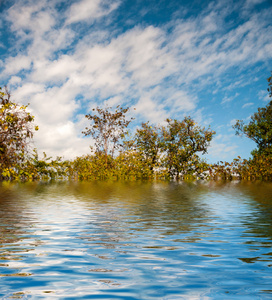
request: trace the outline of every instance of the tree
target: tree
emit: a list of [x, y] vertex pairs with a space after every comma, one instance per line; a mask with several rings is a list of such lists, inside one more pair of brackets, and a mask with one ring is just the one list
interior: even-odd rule
[[[254, 149], [251, 153], [252, 157], [247, 160], [239, 161], [236, 168], [238, 173], [242, 179], [260, 179], [271, 180], [272, 176], [271, 166], [272, 162], [272, 100], [264, 107], [260, 108], [252, 115], [248, 124], [245, 124], [243, 120], [237, 120], [235, 125], [233, 127], [236, 131], [236, 135], [244, 135], [254, 141], [257, 145], [257, 149]], [[267, 79], [268, 81], [268, 88], [269, 96], [272, 97], [272, 76]]]
[[129, 108], [123, 108], [118, 105], [113, 113], [109, 111], [113, 108], [109, 107], [103, 109], [98, 107], [92, 110], [98, 114], [89, 114], [85, 116], [85, 117], [92, 122], [91, 126], [82, 132], [86, 136], [90, 135], [94, 138], [95, 142], [95, 153], [103, 154], [107, 157], [109, 154], [113, 157], [116, 150], [122, 147], [122, 141], [127, 134], [128, 133], [127, 128], [133, 118], [126, 120], [126, 114], [129, 110]]
[[149, 122], [145, 122], [147, 123], [142, 123], [142, 126], [136, 130], [135, 137], [135, 146], [137, 150], [144, 154], [146, 160], [149, 162], [150, 166], [150, 170], [153, 171], [155, 165], [158, 163], [160, 152], [162, 145], [162, 141], [161, 128], [158, 127], [154, 125], [149, 125]]
[[6, 87], [4, 93], [0, 87], [0, 175], [7, 176], [10, 177], [10, 171], [5, 171], [4, 175], [3, 175], [4, 169], [10, 170], [15, 167], [18, 163], [22, 162], [28, 149], [29, 142], [33, 136], [34, 129], [38, 130], [37, 126], [33, 126], [34, 117], [30, 113], [26, 111], [27, 107], [23, 105], [21, 106], [16, 103], [11, 101], [11, 96]]
[[[194, 121], [191, 117], [185, 117], [183, 121], [168, 119], [165, 121], [168, 123], [167, 126], [162, 128], [163, 132], [163, 149], [165, 152], [165, 165], [168, 169], [169, 176], [174, 176], [179, 179], [180, 173], [184, 174], [190, 171], [196, 171], [203, 163], [200, 159], [197, 154], [199, 152], [203, 154], [207, 152], [207, 149], [210, 143], [215, 132], [209, 129], [202, 128], [196, 125]], [[200, 174], [202, 169], [200, 167]]]
[[[258, 109], [258, 111], [252, 115], [248, 124], [245, 124], [243, 120], [237, 120], [235, 125], [233, 127], [236, 131], [236, 135], [241, 135], [239, 136], [245, 135], [256, 143], [258, 149], [253, 151], [252, 154], [267, 154], [272, 155], [272, 99], [267, 106]], [[270, 93], [270, 98], [272, 95], [272, 77], [268, 77], [269, 86], [268, 90]]]

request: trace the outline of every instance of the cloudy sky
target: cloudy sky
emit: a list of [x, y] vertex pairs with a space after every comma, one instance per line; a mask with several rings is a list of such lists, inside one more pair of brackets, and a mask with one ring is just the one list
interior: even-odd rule
[[260, 107], [268, 104], [267, 80], [272, 70], [272, 23], [271, 18], [272, 4], [271, 0], [222, 0], [215, 1], [191, 0], [15, 0], [0, 0], [0, 25], [1, 29], [0, 50], [0, 86], [8, 85], [14, 101], [24, 104], [30, 103], [30, 108], [40, 129], [35, 135], [34, 143], [40, 152], [45, 151], [48, 155], [70, 158], [89, 153], [90, 138], [84, 138], [81, 132], [88, 124], [83, 116], [94, 107], [108, 105], [113, 107], [119, 104], [137, 109], [133, 113], [135, 120], [131, 127], [131, 133], [142, 121], [149, 121], [154, 124], [161, 123], [168, 117], [182, 120], [185, 115], [193, 117], [201, 126], [209, 126], [217, 132], [207, 155], [208, 162], [229, 161], [239, 155], [247, 159], [255, 145], [249, 139], [236, 137], [232, 126], [236, 119], [247, 119]]

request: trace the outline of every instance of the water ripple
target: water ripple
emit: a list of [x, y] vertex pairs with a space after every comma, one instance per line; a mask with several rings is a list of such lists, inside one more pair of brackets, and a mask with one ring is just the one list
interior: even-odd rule
[[266, 195], [263, 199], [258, 185], [231, 184], [220, 185], [212, 184], [136, 183], [70, 183], [13, 185], [0, 187], [0, 298], [5, 299], [28, 299], [32, 298], [61, 299], [271, 299], [272, 265], [272, 244], [271, 217], [272, 199], [267, 199], [272, 186], [264, 183], [261, 187]]

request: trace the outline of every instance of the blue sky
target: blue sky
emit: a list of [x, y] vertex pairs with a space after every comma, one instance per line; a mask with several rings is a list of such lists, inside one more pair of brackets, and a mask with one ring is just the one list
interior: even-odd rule
[[84, 117], [94, 106], [115, 106], [119, 104], [135, 108], [131, 113], [135, 119], [131, 132], [142, 122], [147, 121], [156, 124], [162, 124], [166, 118], [173, 118], [182, 120], [185, 115], [193, 117], [201, 126], [209, 126], [217, 132], [206, 157], [209, 162], [224, 160], [230, 161], [239, 155], [244, 158], [248, 158], [255, 144], [246, 138], [236, 137], [232, 126], [237, 118], [247, 120], [258, 108], [268, 104], [267, 80], [272, 70], [272, 24], [271, 17], [272, 5], [271, 0], [170, 1], [164, 0], [80, 0], [76, 1], [46, 0], [0, 0], [0, 23], [1, 29], [0, 52], [0, 86], [8, 85], [14, 100], [23, 104], [30, 103], [29, 109], [35, 116], [35, 122], [40, 128], [34, 139], [34, 145], [41, 152], [45, 151], [49, 155], [70, 158], [91, 152], [88, 146], [92, 144], [91, 138], [84, 138], [81, 132], [89, 123]]

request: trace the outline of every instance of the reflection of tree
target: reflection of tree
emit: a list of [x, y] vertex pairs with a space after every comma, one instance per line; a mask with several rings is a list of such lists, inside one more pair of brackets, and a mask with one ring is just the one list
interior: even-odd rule
[[[244, 244], [254, 251], [252, 257], [238, 258], [242, 261], [246, 263], [269, 262], [271, 267], [272, 257], [271, 247], [272, 245], [272, 183], [260, 182], [242, 182], [235, 187], [234, 193], [242, 199], [246, 199], [246, 203], [250, 206], [250, 215], [245, 216], [240, 222], [247, 228], [244, 232], [242, 238], [245, 239]], [[254, 255], [257, 249], [259, 256]]]
[[258, 182], [251, 183], [249, 182], [245, 182], [238, 187], [243, 191], [243, 193], [247, 196], [254, 201], [247, 202], [253, 207], [256, 212], [253, 219], [251, 218], [245, 222], [250, 229], [249, 232], [254, 234], [255, 236], [262, 237], [272, 240], [272, 183]]
[[[100, 206], [102, 214], [94, 220], [90, 221], [91, 225], [99, 227], [99, 231], [104, 233], [107, 237], [104, 241], [116, 243], [119, 241], [130, 240], [142, 234], [152, 236], [153, 239], [155, 235], [162, 236], [184, 234], [186, 235], [185, 239], [191, 241], [200, 237], [193, 237], [193, 230], [201, 226], [206, 226], [207, 212], [204, 205], [199, 200], [201, 193], [206, 193], [208, 190], [204, 185], [172, 183], [162, 182], [158, 183], [142, 182], [81, 182], [69, 187], [71, 192], [76, 196], [87, 209], [91, 209], [95, 205], [97, 210]], [[88, 239], [94, 241], [102, 238], [93, 236]]]
[[199, 187], [193, 185], [189, 186], [188, 185], [171, 183], [171, 184], [162, 185], [158, 184], [153, 185], [148, 191], [141, 195], [142, 199], [142, 204], [133, 208], [133, 212], [135, 215], [139, 215], [141, 225], [140, 230], [153, 230], [158, 231], [159, 236], [174, 235], [188, 233], [195, 227], [199, 226], [205, 215], [205, 209], [197, 200], [199, 191]]
[[21, 254], [26, 252], [31, 251], [31, 247], [35, 246], [34, 244], [28, 245], [23, 242], [27, 239], [27, 230], [31, 225], [31, 219], [29, 216], [25, 217], [24, 212], [24, 205], [20, 196], [17, 190], [16, 185], [12, 184], [5, 183], [6, 186], [0, 186], [0, 253], [0, 260], [8, 260], [6, 261], [15, 260], [21, 260], [22, 255]]
[[[241, 240], [246, 247], [246, 254], [239, 259], [246, 263], [253, 263], [259, 261], [271, 261], [271, 253], [267, 247], [271, 247], [272, 229], [272, 206], [271, 197], [272, 185], [263, 183], [234, 183], [212, 182], [205, 184], [162, 182], [155, 183], [147, 182], [129, 182], [125, 183], [117, 182], [85, 182], [69, 185], [69, 192], [74, 194], [75, 198], [80, 199], [80, 203], [86, 211], [93, 209], [98, 214], [90, 220], [89, 225], [96, 228], [97, 235], [93, 235], [91, 230], [88, 234], [81, 234], [82, 238], [91, 243], [101, 243], [105, 247], [116, 249], [122, 244], [144, 239], [145, 246], [150, 239], [150, 247], [160, 245], [151, 241], [158, 239], [163, 243], [163, 238], [172, 236], [173, 241], [194, 243], [206, 236], [212, 235], [212, 231], [217, 231], [217, 227], [209, 223], [209, 219], [214, 217], [214, 213], [221, 201], [230, 211], [224, 212], [222, 207], [218, 207], [218, 211], [223, 213], [227, 218], [238, 217], [237, 222], [242, 225]], [[262, 247], [258, 254], [250, 256], [249, 251]], [[219, 197], [220, 202], [209, 198]], [[238, 211], [241, 204], [243, 211]], [[231, 219], [226, 219], [233, 225]]]

